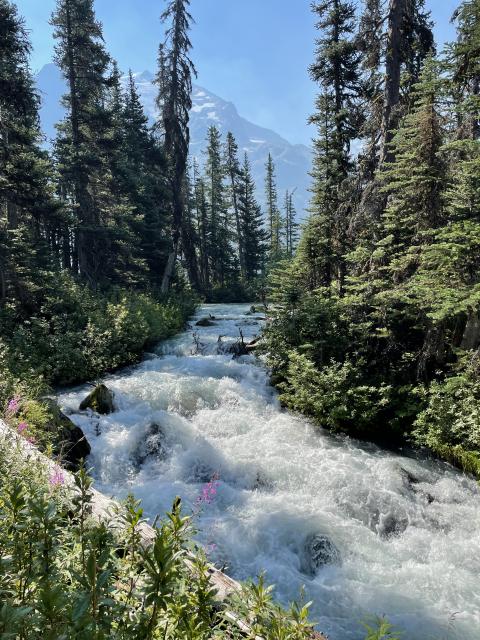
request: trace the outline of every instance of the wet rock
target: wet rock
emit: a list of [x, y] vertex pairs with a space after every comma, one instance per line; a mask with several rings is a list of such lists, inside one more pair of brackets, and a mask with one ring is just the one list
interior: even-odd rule
[[215, 326], [214, 318], [212, 317], [209, 318], [205, 317], [196, 322], [196, 326], [201, 327], [211, 327]]
[[51, 422], [50, 427], [54, 435], [54, 453], [59, 456], [62, 463], [69, 470], [76, 471], [80, 466], [81, 461], [86, 459], [91, 454], [91, 447], [82, 430], [69, 419], [60, 409], [56, 402], [49, 398], [46, 402], [51, 416]]
[[107, 388], [104, 384], [100, 384], [84, 399], [80, 405], [80, 410], [83, 411], [91, 408], [95, 412], [104, 415], [110, 414], [114, 412], [114, 395], [112, 391]]
[[185, 480], [190, 483], [195, 484], [205, 484], [210, 482], [215, 475], [214, 470], [207, 464], [201, 460], [195, 460], [191, 466], [188, 470], [185, 475]]
[[304, 544], [302, 561], [301, 566], [301, 571], [307, 575], [314, 577], [322, 567], [329, 565], [337, 565], [341, 564], [341, 557], [340, 552], [328, 536], [321, 534], [311, 534], [306, 540]]
[[405, 532], [408, 527], [409, 522], [406, 516], [390, 514], [381, 515], [376, 529], [379, 536], [386, 539], [398, 536]]
[[166, 439], [165, 434], [161, 426], [155, 423], [150, 426], [144, 439], [138, 446], [133, 455], [133, 459], [136, 466], [140, 467], [150, 459], [156, 459], [163, 460], [167, 458], [168, 454], [165, 442]]

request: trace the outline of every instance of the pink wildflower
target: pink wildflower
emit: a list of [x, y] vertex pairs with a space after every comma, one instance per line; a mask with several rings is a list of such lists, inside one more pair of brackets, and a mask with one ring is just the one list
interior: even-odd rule
[[18, 425], [17, 430], [20, 435], [22, 435], [28, 428], [28, 424], [25, 422], [20, 422]]
[[7, 409], [7, 414], [11, 416], [15, 415], [19, 409], [20, 401], [21, 400], [20, 396], [16, 395], [8, 402]]
[[53, 487], [57, 487], [62, 486], [65, 482], [65, 477], [63, 471], [58, 467], [56, 467], [54, 472], [51, 476], [49, 481], [51, 486]]
[[215, 474], [212, 479], [208, 483], [203, 486], [201, 494], [197, 499], [197, 505], [206, 504], [211, 504], [217, 494], [218, 487], [219, 483], [217, 474]]
[[27, 442], [33, 445], [36, 442], [35, 437], [31, 436], [30, 436], [26, 438]]

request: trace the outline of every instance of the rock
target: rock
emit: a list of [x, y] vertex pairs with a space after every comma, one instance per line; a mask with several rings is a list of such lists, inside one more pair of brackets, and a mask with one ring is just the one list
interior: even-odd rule
[[100, 384], [83, 400], [79, 407], [81, 411], [91, 409], [95, 412], [104, 415], [110, 414], [114, 412], [114, 395], [112, 391], [107, 388], [104, 384]]
[[167, 456], [167, 450], [165, 444], [165, 433], [160, 425], [153, 423], [148, 429], [145, 439], [140, 443], [133, 456], [136, 467], [140, 467], [149, 459], [165, 459]]
[[68, 469], [74, 471], [78, 470], [81, 461], [86, 459], [91, 454], [91, 447], [82, 430], [69, 419], [60, 409], [56, 402], [51, 399], [47, 399], [47, 405], [52, 418], [51, 428], [54, 434], [54, 453], [59, 456], [64, 466]]
[[196, 321], [196, 326], [203, 327], [210, 327], [215, 326], [215, 322], [212, 319], [208, 318], [204, 317], [206, 318], [201, 318], [197, 323]]
[[339, 550], [327, 536], [323, 534], [313, 534], [308, 536], [304, 544], [301, 568], [302, 572], [309, 576], [314, 577], [323, 566], [332, 565], [337, 565], [341, 564], [341, 556]]

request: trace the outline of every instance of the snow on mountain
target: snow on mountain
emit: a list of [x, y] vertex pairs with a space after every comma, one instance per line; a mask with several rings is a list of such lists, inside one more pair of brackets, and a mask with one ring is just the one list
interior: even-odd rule
[[[224, 135], [230, 130], [236, 137], [240, 152], [248, 151], [250, 157], [254, 177], [256, 181], [259, 199], [263, 202], [263, 188], [266, 162], [269, 151], [272, 155], [276, 165], [280, 205], [285, 189], [296, 189], [295, 198], [300, 217], [304, 217], [304, 211], [308, 202], [309, 173], [311, 161], [311, 150], [305, 145], [292, 145], [275, 132], [256, 125], [241, 117], [235, 106], [201, 87], [194, 85], [193, 89], [190, 127], [191, 131], [191, 154], [202, 160], [208, 129], [214, 123]], [[55, 136], [55, 124], [63, 117], [60, 99], [65, 91], [65, 84], [57, 67], [49, 63], [37, 75], [37, 83], [42, 97], [41, 116], [42, 126], [48, 140]], [[147, 115], [153, 122], [157, 114], [155, 102], [157, 89], [153, 82], [153, 74], [146, 72], [135, 74], [136, 83]]]

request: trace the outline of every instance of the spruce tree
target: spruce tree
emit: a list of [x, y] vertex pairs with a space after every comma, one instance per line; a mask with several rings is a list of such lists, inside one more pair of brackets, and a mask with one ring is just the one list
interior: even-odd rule
[[247, 283], [252, 284], [260, 276], [265, 274], [267, 255], [267, 237], [261, 208], [255, 198], [255, 184], [252, 175], [250, 161], [246, 152], [240, 174], [239, 195], [239, 207], [241, 223], [241, 232], [244, 247], [245, 279]]
[[266, 201], [266, 210], [268, 225], [270, 250], [269, 261], [274, 265], [282, 256], [282, 223], [280, 211], [278, 203], [278, 196], [275, 169], [275, 165], [271, 154], [269, 153], [266, 165], [265, 191]]
[[213, 285], [225, 288], [231, 274], [233, 252], [231, 244], [232, 234], [225, 181], [226, 175], [225, 166], [223, 160], [223, 153], [221, 135], [218, 129], [214, 125], [209, 128], [206, 155], [205, 177], [207, 198], [209, 213], [209, 248], [208, 252]]
[[189, 115], [192, 105], [192, 75], [196, 75], [195, 67], [189, 56], [191, 45], [189, 33], [193, 19], [189, 12], [190, 0], [170, 0], [161, 17], [162, 22], [168, 24], [164, 41], [159, 50], [159, 68], [157, 78], [159, 93], [157, 101], [160, 112], [160, 128], [164, 137], [164, 146], [169, 165], [169, 178], [172, 197], [172, 243], [170, 255], [165, 270], [162, 285], [162, 291], [167, 292], [174, 274], [175, 264], [181, 240], [191, 283], [194, 287], [199, 288], [199, 279], [197, 257], [188, 232], [191, 226], [191, 221], [187, 220], [186, 207], [186, 196], [184, 192], [190, 136], [189, 131]]
[[236, 238], [238, 249], [241, 278], [246, 280], [245, 247], [245, 239], [242, 230], [242, 224], [239, 201], [241, 185], [241, 170], [238, 155], [238, 146], [232, 133], [228, 131], [227, 135], [225, 149], [225, 162], [229, 185], [229, 195], [231, 207], [234, 215], [236, 230]]
[[418, 265], [419, 258], [418, 247], [430, 241], [432, 230], [440, 226], [443, 220], [441, 190], [445, 177], [445, 167], [440, 152], [444, 139], [444, 124], [441, 111], [442, 93], [437, 60], [430, 56], [426, 61], [420, 80], [414, 87], [413, 109], [404, 119], [391, 144], [394, 161], [385, 165], [383, 173], [384, 189], [389, 198], [388, 205], [383, 218], [383, 238], [378, 244], [376, 257], [381, 265], [380, 272], [388, 280], [382, 285], [386, 291], [392, 293], [391, 286], [400, 285], [411, 277]]
[[6, 0], [0, 0], [0, 239], [0, 305], [8, 297], [13, 297], [22, 307], [31, 309], [35, 304], [35, 296], [44, 285], [46, 276], [60, 261], [58, 246], [58, 230], [62, 223], [61, 213], [53, 197], [52, 170], [46, 154], [40, 150], [41, 137], [38, 116], [39, 99], [34, 88], [34, 83], [29, 67], [29, 56], [31, 47], [23, 20], [19, 17], [16, 7]]
[[296, 220], [296, 210], [294, 202], [295, 189], [291, 192], [287, 190], [285, 196], [284, 208], [285, 214], [285, 227], [286, 249], [287, 257], [292, 258], [296, 249], [298, 242], [298, 230], [299, 226]]
[[110, 58], [105, 50], [101, 25], [96, 19], [93, 7], [93, 0], [58, 0], [56, 10], [52, 17], [56, 42], [55, 61], [62, 71], [68, 83], [68, 93], [64, 96], [63, 103], [67, 113], [65, 120], [59, 125], [55, 151], [60, 177], [60, 188], [75, 224], [75, 247], [72, 268], [94, 288], [109, 284], [116, 257], [111, 245], [112, 239], [112, 220], [123, 213], [112, 192], [111, 157], [111, 144], [113, 125], [107, 103], [111, 85]]

